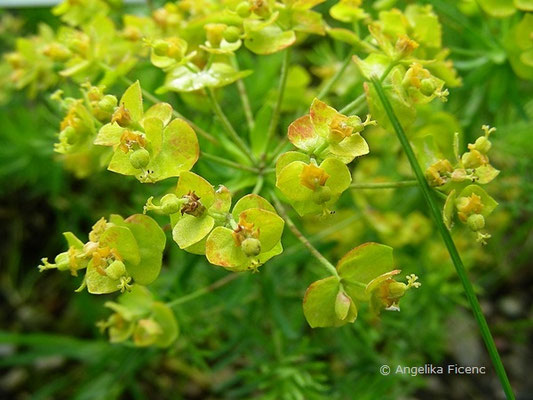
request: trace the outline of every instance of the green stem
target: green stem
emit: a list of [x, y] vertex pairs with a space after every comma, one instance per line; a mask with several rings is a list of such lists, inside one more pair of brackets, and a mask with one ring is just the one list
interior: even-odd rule
[[220, 105], [217, 100], [213, 91], [210, 87], [206, 89], [208, 96], [209, 100], [213, 110], [221, 122], [227, 134], [247, 157], [254, 165], [256, 161], [247, 145], [243, 140], [237, 133], [224, 113]]
[[279, 155], [285, 146], [288, 142], [287, 136], [285, 136], [280, 139], [278, 144], [272, 152], [267, 160], [267, 164], [270, 165], [274, 162], [275, 163], [276, 162]]
[[318, 99], [321, 99], [328, 94], [331, 89], [337, 82], [340, 78], [350, 63], [352, 59], [352, 52], [350, 49], [350, 52], [348, 56], [344, 61], [340, 68], [328, 82], [326, 83], [317, 96]]
[[263, 187], [264, 182], [264, 178], [263, 174], [259, 174], [257, 177], [257, 181], [253, 189], [252, 193], [255, 194], [259, 194], [261, 191]]
[[[243, 80], [239, 79], [236, 83], [243, 107], [248, 127], [250, 132], [254, 130], [255, 123], [253, 115], [251, 108], [249, 99], [245, 85]], [[232, 57], [232, 62], [236, 70], [239, 70], [239, 66], [236, 56]]]
[[219, 288], [224, 286], [239, 277], [240, 275], [236, 273], [232, 273], [224, 277], [205, 287], [199, 289], [187, 295], [178, 298], [165, 304], [170, 308], [181, 305], [204, 295], [214, 291]]
[[[339, 111], [341, 114], [356, 113], [356, 114], [360, 112], [359, 107], [364, 104], [367, 94], [363, 93], [353, 101], [347, 105]], [[397, 60], [389, 64], [380, 77], [380, 82], [383, 82], [384, 80], [390, 72], [398, 64]]]
[[447, 248], [461, 282], [484, 341], [493, 365], [498, 376], [502, 387], [508, 400], [514, 400], [515, 398], [499, 354], [475, 293], [472, 285], [469, 279], [462, 261], [449, 231], [444, 224], [440, 210], [432, 194], [431, 188], [427, 182], [418, 162], [405, 132], [396, 116], [379, 80], [374, 78], [372, 82], [383, 106], [403, 148], [414, 172], [423, 195], [429, 207], [438, 229]]
[[352, 183], [349, 188], [356, 189], [391, 189], [407, 187], [413, 187], [418, 185], [418, 182], [415, 180], [405, 180], [407, 181], [387, 182], [382, 182]]
[[334, 265], [329, 262], [309, 241], [299, 230], [288, 215], [280, 201], [277, 197], [275, 193], [271, 191], [271, 196], [278, 212], [282, 217], [285, 221], [287, 225], [292, 232], [296, 237], [311, 253], [328, 271], [331, 275], [335, 276], [340, 279], [337, 271]]
[[247, 171], [255, 173], [258, 173], [258, 170], [256, 168], [234, 162], [218, 156], [203, 152], [200, 154], [206, 159], [211, 160], [222, 165], [224, 165], [235, 169]]
[[290, 47], [285, 50], [281, 67], [280, 77], [278, 89], [277, 97], [269, 127], [267, 135], [267, 144], [265, 148], [265, 152], [262, 157], [264, 157], [268, 149], [268, 146], [274, 137], [279, 120], [280, 119], [281, 107], [286, 86], [289, 65], [291, 52], [290, 53]]
[[[185, 117], [180, 113], [174, 109], [172, 109], [172, 113], [175, 117], [180, 118], [186, 121], [199, 135], [203, 137], [207, 140], [215, 144], [219, 144], [219, 141], [214, 137], [201, 128], [193, 122]], [[153, 104], [161, 103], [164, 102], [146, 90], [141, 88], [143, 96]], [[120, 78], [124, 83], [129, 86], [135, 82], [132, 81], [124, 76], [120, 76]]]
[[363, 93], [354, 100], [348, 104], [343, 108], [338, 111], [342, 114], [347, 114], [351, 113], [357, 108], [361, 105], [364, 104], [366, 97], [365, 93]]

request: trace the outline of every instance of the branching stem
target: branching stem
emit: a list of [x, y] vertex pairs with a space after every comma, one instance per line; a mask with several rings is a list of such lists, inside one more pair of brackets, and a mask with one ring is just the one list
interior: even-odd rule
[[342, 75], [350, 63], [352, 59], [352, 51], [350, 50], [349, 54], [344, 61], [341, 66], [332, 77], [324, 86], [318, 94], [316, 98], [321, 99], [324, 97], [330, 92], [331, 88], [335, 85]]
[[[241, 78], [237, 82], [237, 88], [240, 96], [244, 111], [248, 127], [250, 132], [254, 130], [255, 123], [253, 115], [251, 108], [249, 99], [244, 82]], [[232, 62], [236, 70], [239, 70], [239, 66], [236, 56], [232, 57]]]
[[296, 226], [288, 215], [280, 201], [277, 197], [275, 193], [271, 191], [271, 196], [277, 210], [284, 220], [289, 228], [296, 237], [311, 253], [328, 271], [331, 275], [335, 276], [340, 279], [337, 271], [334, 265], [327, 260], [310, 242], [300, 231]]
[[418, 182], [415, 180], [404, 180], [406, 181], [388, 182], [371, 182], [363, 183], [365, 182], [357, 183], [352, 183], [349, 188], [356, 189], [391, 189], [407, 187], [411, 187], [418, 186]]
[[215, 113], [221, 122], [223, 126], [226, 133], [254, 165], [256, 162], [255, 158], [246, 144], [243, 140], [238, 134], [232, 125], [223, 111], [212, 89], [207, 87], [206, 91], [212, 108]]
[[256, 168], [241, 164], [209, 153], [202, 152], [201, 155], [205, 158], [215, 162], [235, 169], [247, 171], [255, 173], [259, 172]]
[[268, 150], [268, 146], [271, 142], [274, 136], [280, 119], [281, 107], [286, 86], [291, 53], [289, 46], [284, 52], [281, 68], [277, 97], [269, 127], [267, 135], [267, 145], [264, 150], [263, 159]]
[[178, 306], [188, 302], [209, 293], [214, 291], [219, 288], [224, 286], [234, 280], [241, 275], [237, 273], [231, 273], [209, 285], [205, 287], [199, 289], [187, 295], [178, 298], [171, 301], [167, 303], [167, 306], [172, 307]]

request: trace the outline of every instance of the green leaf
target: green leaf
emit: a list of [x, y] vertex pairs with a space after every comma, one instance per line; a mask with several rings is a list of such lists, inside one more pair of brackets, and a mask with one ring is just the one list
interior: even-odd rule
[[446, 226], [449, 230], [451, 230], [453, 226], [453, 220], [455, 208], [456, 191], [454, 188], [449, 194], [446, 199], [443, 210], [443, 221]]
[[464, 197], [468, 197], [473, 194], [475, 194], [480, 197], [482, 202], [483, 206], [481, 213], [485, 218], [492, 213], [494, 209], [499, 205], [484, 189], [477, 185], [470, 185], [461, 191], [457, 198]]
[[375, 278], [394, 269], [393, 250], [391, 247], [377, 243], [369, 242], [355, 248], [349, 252], [338, 262], [337, 267], [338, 272], [345, 289], [348, 294], [352, 299], [360, 301], [367, 301], [369, 297], [365, 292], [365, 288], [361, 285], [366, 285]]
[[372, 79], [372, 77], [381, 77], [388, 67], [392, 61], [389, 57], [379, 53], [372, 53], [363, 60], [354, 55], [354, 61], [359, 68], [364, 77], [368, 79]]
[[514, 0], [514, 3], [515, 7], [523, 11], [533, 12], [533, 0]]
[[267, 200], [260, 196], [255, 194], [249, 194], [242, 197], [235, 205], [233, 209], [232, 214], [234, 218], [238, 219], [240, 214], [247, 209], [256, 208], [276, 213], [275, 209]]
[[84, 245], [84, 243], [79, 239], [71, 232], [64, 232], [63, 235], [65, 238], [69, 247], [72, 247], [76, 249], [83, 249]]
[[308, 164], [310, 160], [309, 156], [301, 152], [293, 151], [288, 151], [290, 152], [283, 153], [278, 159], [276, 163], [276, 176], [278, 176], [285, 167], [295, 161], [300, 161]]
[[130, 319], [135, 318], [140, 318], [144, 316], [150, 312], [150, 307], [154, 300], [152, 293], [145, 287], [140, 285], [133, 285], [130, 292], [126, 292], [120, 295], [118, 299], [119, 304], [128, 310], [129, 316], [130, 314]]
[[120, 102], [129, 112], [131, 116], [133, 121], [140, 121], [143, 116], [143, 110], [142, 91], [138, 79], [136, 82], [129, 86], [127, 90], [124, 93], [120, 101]]
[[288, 47], [295, 43], [296, 39], [295, 32], [291, 30], [287, 31], [283, 31], [278, 25], [269, 25], [260, 30], [247, 32], [245, 42], [245, 46], [251, 51], [257, 54], [263, 55], [275, 53]]
[[190, 171], [185, 171], [180, 176], [175, 193], [177, 197], [182, 197], [186, 195], [190, 192], [194, 192], [198, 196], [201, 203], [206, 209], [210, 208], [215, 202], [215, 191], [212, 185], [206, 180], [200, 176]]
[[198, 159], [199, 153], [199, 147], [197, 138], [195, 133], [188, 123], [181, 119], [174, 119], [164, 130], [161, 150], [150, 165], [153, 169], [153, 181], [159, 181], [171, 177], [180, 176], [181, 173], [191, 169]]
[[288, 130], [288, 138], [290, 142], [298, 148], [306, 152], [311, 152], [318, 146], [320, 142], [320, 138], [315, 131], [310, 115], [306, 115], [299, 118], [290, 124]]
[[215, 192], [215, 200], [213, 204], [210, 208], [210, 210], [220, 213], [228, 213], [231, 207], [231, 203], [232, 199], [231, 192], [224, 186], [221, 184]]
[[88, 292], [92, 294], [103, 294], [112, 293], [119, 290], [119, 280], [116, 280], [109, 277], [100, 273], [97, 267], [95, 267], [92, 259], [88, 265], [86, 270], [86, 274], [84, 279], [87, 286]]
[[317, 98], [315, 98], [312, 103], [310, 107], [310, 118], [315, 131], [318, 135], [324, 138], [328, 137], [330, 130], [330, 125], [335, 118], [341, 115], [334, 108], [329, 106]]
[[260, 265], [264, 264], [266, 262], [270, 259], [277, 255], [281, 254], [283, 251], [283, 249], [281, 241], [278, 241], [275, 246], [271, 249], [265, 252], [260, 253], [257, 257], [257, 259]]
[[174, 314], [170, 308], [163, 303], [159, 302], [154, 302], [152, 305], [152, 318], [158, 323], [162, 330], [162, 332], [157, 338], [154, 344], [159, 347], [168, 347], [178, 338], [179, 334], [179, 327]]
[[[352, 180], [350, 172], [347, 166], [341, 161], [335, 158], [326, 158], [319, 166], [328, 173], [329, 177], [325, 185], [326, 186], [330, 187], [332, 193], [338, 195], [345, 191], [350, 185]], [[336, 199], [329, 202], [333, 203]]]
[[328, 147], [322, 152], [320, 154], [322, 158], [333, 157], [341, 161], [345, 164], [352, 162], [357, 157], [365, 155], [369, 153], [369, 148], [367, 143], [363, 137], [358, 133], [353, 133], [338, 143], [330, 143]]
[[340, 291], [340, 283], [336, 277], [329, 277], [313, 283], [309, 286], [305, 294], [303, 302], [303, 307], [304, 315], [307, 321], [312, 328], [323, 327], [332, 327], [341, 326], [349, 322], [355, 321], [357, 314], [357, 310], [353, 302], [350, 303], [345, 319], [338, 318], [335, 310], [337, 297]]
[[179, 66], [171, 70], [167, 75], [165, 83], [161, 88], [157, 90], [157, 93], [163, 93], [167, 91], [186, 92], [190, 92], [202, 89], [207, 87], [212, 88], [222, 87], [230, 84], [251, 74], [251, 70], [237, 71], [231, 65], [224, 63], [214, 62], [208, 70], [200, 71], [192, 71], [185, 66]]
[[134, 265], [140, 263], [140, 258], [139, 247], [135, 238], [130, 229], [122, 226], [111, 226], [104, 231], [100, 237], [99, 242], [101, 247], [108, 247], [116, 250], [126, 264], [127, 268], [132, 264]]
[[148, 109], [144, 114], [143, 121], [149, 118], [155, 118], [161, 120], [164, 127], [168, 124], [172, 118], [172, 114], [173, 110], [171, 105], [167, 103], [157, 103]]
[[326, 32], [330, 36], [335, 40], [347, 43], [353, 46], [359, 45], [361, 41], [355, 33], [350, 30], [342, 28], [327, 28]]
[[124, 221], [125, 225], [132, 233], [138, 245], [140, 257], [140, 262], [135, 265], [131, 264], [127, 266], [128, 272], [137, 284], [147, 285], [153, 282], [159, 275], [161, 268], [163, 252], [165, 248], [166, 240], [166, 235], [157, 223], [157, 222], [148, 216], [140, 214], [134, 214]]
[[241, 248], [236, 246], [232, 230], [225, 227], [216, 227], [209, 236], [206, 243], [206, 257], [211, 264], [218, 265], [230, 270], [237, 271], [246, 270], [250, 263], [249, 258], [242, 252]]
[[258, 238], [261, 243], [261, 253], [269, 251], [280, 241], [284, 225], [284, 220], [273, 212], [258, 208], [251, 208], [241, 212], [239, 218], [239, 222], [243, 221], [248, 224], [253, 224], [255, 229], [259, 229], [259, 236]]
[[515, 13], [516, 11], [513, 0], [478, 0], [478, 3], [485, 12], [491, 16], [501, 18], [507, 17]]
[[173, 238], [182, 250], [197, 243], [207, 236], [211, 231], [214, 226], [215, 222], [213, 218], [207, 214], [197, 217], [191, 215], [185, 214], [178, 220], [173, 229]]
[[97, 145], [110, 146], [114, 146], [120, 143], [120, 139], [125, 129], [121, 127], [116, 123], [109, 123], [103, 126], [99, 131], [93, 143]]
[[487, 165], [483, 165], [475, 169], [475, 174], [478, 178], [477, 183], [481, 184], [485, 184], [489, 183], [499, 175], [500, 171], [496, 169], [492, 166], [492, 165], [488, 164]]
[[441, 35], [442, 37], [442, 29], [438, 19], [438, 16], [432, 11], [431, 6], [426, 6], [411, 4], [406, 8], [405, 15], [413, 28], [412, 36], [414, 40], [420, 44], [428, 47], [440, 49], [442, 46]]

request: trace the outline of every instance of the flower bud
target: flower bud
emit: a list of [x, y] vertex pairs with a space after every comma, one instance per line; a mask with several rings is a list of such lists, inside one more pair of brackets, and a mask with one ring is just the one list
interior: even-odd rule
[[145, 149], [144, 148], [140, 148], [140, 149], [134, 151], [130, 154], [129, 159], [132, 166], [137, 169], [141, 169], [145, 168], [148, 164], [150, 160], [150, 156], [149, 152]]
[[432, 79], [426, 78], [427, 79], [422, 79], [420, 86], [420, 90], [422, 94], [426, 96], [430, 96], [433, 95], [436, 89], [436, 85]]
[[71, 126], [68, 126], [60, 132], [59, 135], [60, 142], [65, 143], [69, 145], [73, 145], [77, 142], [78, 136], [75, 129]]
[[161, 198], [161, 211], [162, 211], [166, 214], [173, 214], [179, 212], [180, 209], [182, 204], [175, 194], [167, 194]]
[[125, 266], [123, 262], [119, 260], [115, 260], [107, 267], [105, 271], [108, 277], [112, 279], [117, 280], [122, 276], [126, 275], [126, 270]]
[[249, 1], [241, 1], [237, 6], [235, 10], [238, 15], [242, 18], [247, 18], [250, 14], [251, 13], [250, 6], [248, 2]]
[[54, 261], [56, 265], [56, 268], [61, 271], [69, 270], [70, 268], [70, 258], [68, 252], [64, 252], [62, 253], [61, 253], [56, 256]]
[[259, 240], [255, 238], [247, 238], [242, 242], [241, 247], [242, 250], [245, 255], [249, 257], [254, 257], [260, 254], [261, 252], [261, 244]]
[[478, 231], [484, 228], [485, 226], [485, 220], [482, 214], [471, 214], [467, 219], [467, 224], [472, 231]]
[[488, 161], [487, 157], [475, 149], [472, 149], [468, 152], [463, 154], [461, 158], [461, 160], [465, 168], [476, 168], [488, 163]]
[[133, 339], [136, 346], [150, 346], [157, 340], [158, 336], [162, 333], [162, 329], [160, 325], [155, 321], [151, 319], [142, 319], [138, 321], [138, 322], [133, 334]]
[[253, 0], [252, 2], [251, 11], [252, 11], [257, 15], [263, 18], [266, 18], [270, 15], [271, 11], [267, 0]]
[[239, 40], [241, 32], [239, 28], [235, 26], [230, 26], [228, 27], [227, 27], [223, 34], [224, 39], [228, 42], [231, 43], [237, 42]]
[[205, 27], [207, 40], [210, 44], [210, 45], [214, 47], [218, 47], [223, 37], [223, 34], [227, 26], [224, 24], [215, 23], [205, 24]]
[[155, 54], [160, 57], [167, 56], [169, 48], [169, 44], [167, 41], [163, 40], [156, 40], [153, 45], [153, 49]]
[[58, 43], [51, 43], [44, 48], [43, 53], [46, 56], [52, 59], [52, 60], [61, 62], [67, 60], [71, 56], [71, 52], [64, 46]]
[[323, 204], [331, 200], [332, 195], [331, 194], [331, 189], [327, 186], [317, 186], [313, 194], [313, 201], [317, 204]]
[[491, 148], [492, 144], [489, 139], [485, 136], [480, 136], [482, 137], [477, 138], [472, 148], [484, 154], [487, 154]]
[[419, 47], [418, 43], [415, 41], [411, 39], [406, 35], [401, 35], [398, 39], [395, 45], [395, 49], [398, 54], [399, 59], [400, 58], [404, 58], [410, 55], [413, 51]]
[[98, 106], [103, 112], [113, 113], [114, 109], [117, 105], [118, 100], [115, 96], [111, 95], [106, 95], [98, 102]]
[[405, 293], [407, 289], [407, 285], [401, 282], [394, 281], [389, 284], [388, 289], [389, 291], [388, 296], [393, 299], [396, 299], [402, 297]]
[[335, 304], [335, 313], [337, 317], [341, 320], [345, 320], [348, 314], [350, 308], [351, 302], [351, 298], [342, 291], [339, 291], [336, 297]]

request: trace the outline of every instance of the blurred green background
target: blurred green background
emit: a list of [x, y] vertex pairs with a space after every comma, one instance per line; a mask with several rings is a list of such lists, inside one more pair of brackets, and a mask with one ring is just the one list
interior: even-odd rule
[[[397, 264], [420, 276], [423, 286], [403, 300], [401, 313], [386, 313], [379, 322], [363, 311], [356, 322], [338, 329], [310, 329], [303, 318], [300, 301], [308, 284], [322, 275], [320, 269], [288, 231], [283, 238], [285, 252], [262, 268], [260, 274], [245, 274], [219, 290], [175, 309], [182, 335], [169, 350], [143, 349], [109, 344], [94, 325], [108, 314], [102, 303], [113, 297], [73, 293], [79, 282], [60, 273], [38, 274], [39, 258], [59, 253], [64, 247], [61, 233], [69, 230], [83, 237], [97, 219], [116, 211], [125, 216], [140, 211], [148, 195], [161, 194], [176, 181], [146, 187], [134, 180], [103, 171], [81, 180], [66, 171], [52, 151], [61, 115], [46, 92], [32, 99], [3, 85], [0, 91], [0, 398], [11, 399], [392, 399], [499, 399], [500, 389], [451, 263], [436, 233], [432, 232], [425, 206], [416, 188], [380, 193], [363, 192], [342, 197], [343, 207], [327, 225], [310, 219], [301, 224], [318, 248], [334, 260], [363, 241], [374, 240], [394, 246]], [[489, 189], [500, 205], [489, 225], [494, 238], [482, 249], [462, 230], [455, 235], [518, 398], [533, 399], [533, 382], [529, 379], [533, 348], [532, 268], [533, 250], [533, 107], [532, 84], [515, 76], [499, 40], [508, 22], [489, 19], [480, 14], [465, 16], [452, 2], [432, 1], [444, 27], [444, 40], [464, 81], [461, 87], [450, 90], [449, 103], [421, 111], [421, 124], [456, 124], [468, 143], [480, 134], [479, 126], [486, 123], [497, 127], [491, 159], [502, 173]], [[225, 273], [208, 265], [203, 257], [196, 257], [169, 245], [165, 254], [163, 273], [151, 288], [163, 300], [174, 299], [218, 280]], [[10, 51], [17, 37], [34, 33], [41, 21], [55, 27], [60, 23], [47, 8], [8, 9], [0, 12], [1, 52]], [[487, 375], [453, 376], [379, 375], [380, 365], [420, 366], [427, 363], [487, 366]], [[339, 45], [315, 45], [312, 41], [293, 58], [307, 69], [341, 64], [347, 50]], [[280, 56], [270, 56], [260, 64], [261, 74], [246, 79], [255, 111], [271, 93], [271, 80], [279, 74]], [[390, 175], [391, 138], [378, 131], [367, 137], [375, 159], [356, 163], [356, 170]], [[362, 83], [346, 80], [336, 90], [338, 106], [349, 102], [360, 89]], [[142, 76], [143, 86], [153, 91], [163, 78], [151, 70]], [[208, 130], [212, 122], [209, 113], [196, 113], [198, 122]], [[209, 180], [214, 165], [202, 164], [197, 168]], [[471, 31], [497, 46], [488, 49]], [[215, 176], [225, 175], [231, 182], [232, 171], [221, 168]], [[234, 121], [243, 117], [231, 107], [226, 108]], [[244, 55], [240, 61], [245, 67], [254, 61]], [[285, 116], [284, 127], [291, 121], [291, 115]], [[125, 89], [117, 85], [116, 94]]]

